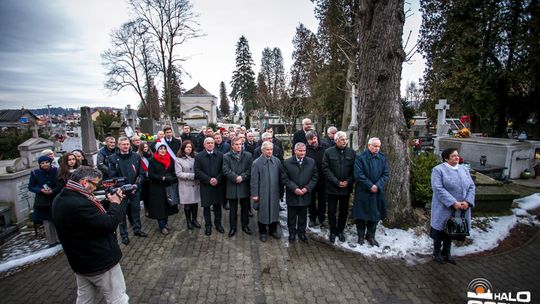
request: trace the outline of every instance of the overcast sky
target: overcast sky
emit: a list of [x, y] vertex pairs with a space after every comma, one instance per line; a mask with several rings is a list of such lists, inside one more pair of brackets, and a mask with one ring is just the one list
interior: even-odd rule
[[[139, 98], [128, 89], [118, 94], [111, 94], [104, 89], [105, 71], [101, 63], [100, 54], [110, 46], [110, 32], [129, 19], [126, 0], [0, 0], [0, 108], [39, 108], [48, 106], [79, 107], [83, 105], [124, 107], [128, 104], [137, 108]], [[180, 48], [181, 55], [190, 58], [182, 65], [188, 74], [183, 79], [185, 89], [189, 89], [199, 83], [214, 95], [219, 96], [219, 82], [224, 81], [230, 94], [230, 80], [235, 67], [235, 45], [241, 35], [246, 35], [255, 63], [255, 73], [259, 68], [262, 50], [266, 47], [279, 47], [282, 51], [287, 72], [292, 62], [292, 39], [298, 24], [302, 23], [313, 32], [317, 32], [317, 21], [314, 16], [312, 2], [308, 0], [229, 0], [225, 1], [209, 0], [193, 0], [194, 11], [199, 14], [198, 21], [205, 36], [191, 41]], [[402, 77], [402, 92], [406, 81], [417, 80], [422, 77], [424, 67], [422, 58], [418, 53], [411, 63], [404, 63]], [[416, 0], [411, 4], [414, 14], [405, 22], [404, 37], [413, 29], [413, 40], [409, 45], [414, 44], [421, 21]]]

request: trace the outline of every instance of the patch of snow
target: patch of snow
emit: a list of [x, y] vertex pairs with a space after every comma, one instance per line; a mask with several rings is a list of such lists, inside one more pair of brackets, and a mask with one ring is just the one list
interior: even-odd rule
[[518, 204], [519, 208], [525, 210], [531, 210], [540, 208], [540, 193], [536, 193], [526, 197], [514, 200], [514, 202]]
[[56, 255], [64, 249], [59, 245], [54, 247], [45, 249], [23, 256], [16, 258], [0, 264], [0, 273], [6, 272], [12, 269], [29, 264], [32, 264], [37, 262], [51, 257]]

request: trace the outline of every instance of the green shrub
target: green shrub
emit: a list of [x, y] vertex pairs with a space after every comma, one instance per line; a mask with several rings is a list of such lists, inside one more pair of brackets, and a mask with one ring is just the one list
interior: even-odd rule
[[433, 167], [437, 165], [437, 160], [435, 154], [428, 152], [423, 152], [417, 155], [413, 154], [411, 161], [411, 178], [410, 182], [411, 188], [411, 198], [414, 207], [425, 207], [425, 205], [431, 202], [432, 195], [431, 180], [431, 172]]

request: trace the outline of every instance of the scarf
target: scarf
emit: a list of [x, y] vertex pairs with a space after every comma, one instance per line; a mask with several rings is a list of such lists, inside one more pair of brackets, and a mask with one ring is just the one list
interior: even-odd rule
[[163, 156], [159, 155], [158, 152], [155, 152], [153, 158], [157, 161], [165, 166], [165, 170], [167, 170], [169, 168], [171, 161], [171, 159], [168, 153]]
[[79, 193], [83, 195], [88, 199], [91, 200], [94, 205], [99, 209], [102, 214], [106, 213], [106, 211], [102, 205], [101, 202], [96, 199], [94, 195], [89, 192], [80, 184], [74, 181], [70, 180], [67, 181], [66, 188], [68, 189]]

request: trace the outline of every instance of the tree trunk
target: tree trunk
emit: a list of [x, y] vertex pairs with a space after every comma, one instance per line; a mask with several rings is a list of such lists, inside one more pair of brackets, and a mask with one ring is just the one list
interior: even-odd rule
[[[345, 82], [346, 91], [343, 109], [343, 112], [341, 126], [341, 130], [347, 130], [351, 121], [351, 98], [352, 94], [351, 89], [352, 91], [351, 81], [353, 81], [355, 69], [356, 62], [349, 62], [347, 69], [346, 84]], [[336, 124], [337, 127], [337, 121]]]
[[381, 139], [382, 146], [381, 151], [386, 155], [390, 170], [390, 178], [385, 190], [388, 206], [388, 217], [385, 223], [391, 227], [403, 227], [414, 225], [417, 221], [410, 203], [410, 163], [409, 150], [407, 144], [407, 130], [400, 101], [400, 83], [402, 66], [405, 56], [402, 46], [402, 35], [405, 18], [404, 11], [404, 0], [380, 1], [361, 0], [359, 4], [359, 27], [358, 36], [359, 50], [358, 59], [359, 69], [358, 92], [358, 119], [359, 127], [357, 140], [360, 147], [366, 147], [368, 139], [372, 137], [377, 137]]

